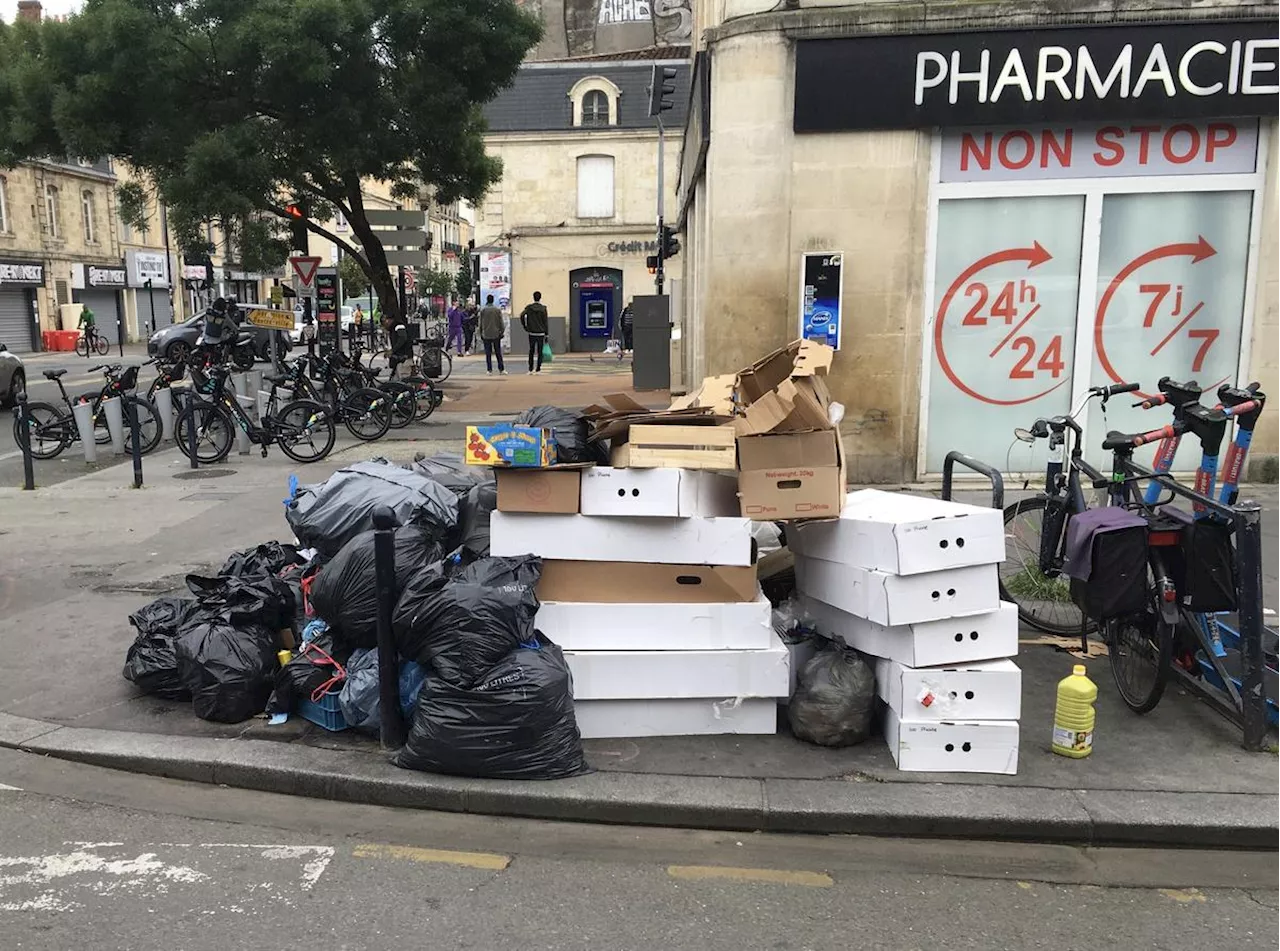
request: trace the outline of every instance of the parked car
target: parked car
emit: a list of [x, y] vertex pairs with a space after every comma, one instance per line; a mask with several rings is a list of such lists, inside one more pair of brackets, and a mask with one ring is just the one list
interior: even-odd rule
[[[195, 345], [204, 328], [205, 312], [201, 313], [187, 320], [159, 330], [149, 338], [147, 347], [149, 355], [162, 357], [168, 360], [175, 360], [185, 357]], [[252, 326], [248, 320], [248, 312], [255, 310], [268, 310], [267, 306], [252, 304], [239, 304], [242, 320], [241, 330], [251, 332], [254, 336], [255, 355], [261, 360], [269, 360], [270, 335], [276, 332], [282, 353], [292, 348], [291, 334], [283, 331], [276, 331]]]
[[9, 352], [4, 344], [0, 342], [0, 407], [12, 407], [16, 402], [18, 395], [25, 391], [25, 369], [22, 360], [15, 354]]

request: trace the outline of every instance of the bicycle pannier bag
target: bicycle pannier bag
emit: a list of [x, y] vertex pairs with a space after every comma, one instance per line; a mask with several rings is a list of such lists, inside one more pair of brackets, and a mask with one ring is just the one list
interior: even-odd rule
[[1071, 597], [1085, 615], [1097, 621], [1143, 611], [1147, 597], [1147, 524], [1141, 516], [1120, 508], [1102, 508], [1087, 511], [1070, 519], [1068, 526], [1066, 573], [1070, 578]]
[[1179, 590], [1183, 603], [1192, 611], [1209, 613], [1234, 611], [1237, 607], [1237, 582], [1235, 560], [1231, 537], [1233, 526], [1207, 518], [1193, 521], [1182, 533], [1182, 549], [1185, 566], [1184, 585]]

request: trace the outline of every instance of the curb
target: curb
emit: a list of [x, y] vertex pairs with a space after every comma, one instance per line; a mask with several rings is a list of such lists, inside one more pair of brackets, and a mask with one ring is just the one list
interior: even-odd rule
[[942, 783], [872, 783], [831, 780], [746, 779], [607, 772], [548, 782], [477, 780], [406, 771], [377, 756], [254, 740], [198, 738], [75, 728], [0, 713], [0, 746], [92, 765], [174, 779], [361, 804], [549, 820], [740, 831], [1030, 841], [1082, 846], [1115, 845], [1276, 851], [1278, 799], [1276, 795], [1063, 790]]

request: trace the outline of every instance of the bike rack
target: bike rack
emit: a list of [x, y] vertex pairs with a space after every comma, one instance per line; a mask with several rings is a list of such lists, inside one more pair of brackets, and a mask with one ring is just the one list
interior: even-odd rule
[[991, 507], [1002, 511], [1004, 507], [1004, 486], [1003, 477], [999, 470], [983, 462], [958, 451], [952, 451], [947, 454], [944, 460], [942, 478], [941, 499], [951, 502], [952, 494], [953, 468], [957, 463], [987, 477], [992, 484], [992, 498]]

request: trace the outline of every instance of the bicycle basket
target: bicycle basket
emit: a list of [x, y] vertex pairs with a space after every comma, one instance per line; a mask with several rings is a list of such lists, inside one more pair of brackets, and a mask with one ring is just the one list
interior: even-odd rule
[[119, 376], [118, 381], [120, 388], [126, 390], [131, 390], [136, 388], [139, 371], [138, 366], [131, 366], [126, 368]]
[[1120, 508], [1090, 509], [1074, 517], [1068, 522], [1067, 559], [1064, 571], [1070, 578], [1071, 598], [1086, 616], [1098, 621], [1143, 611], [1147, 598], [1147, 522], [1141, 516]]

